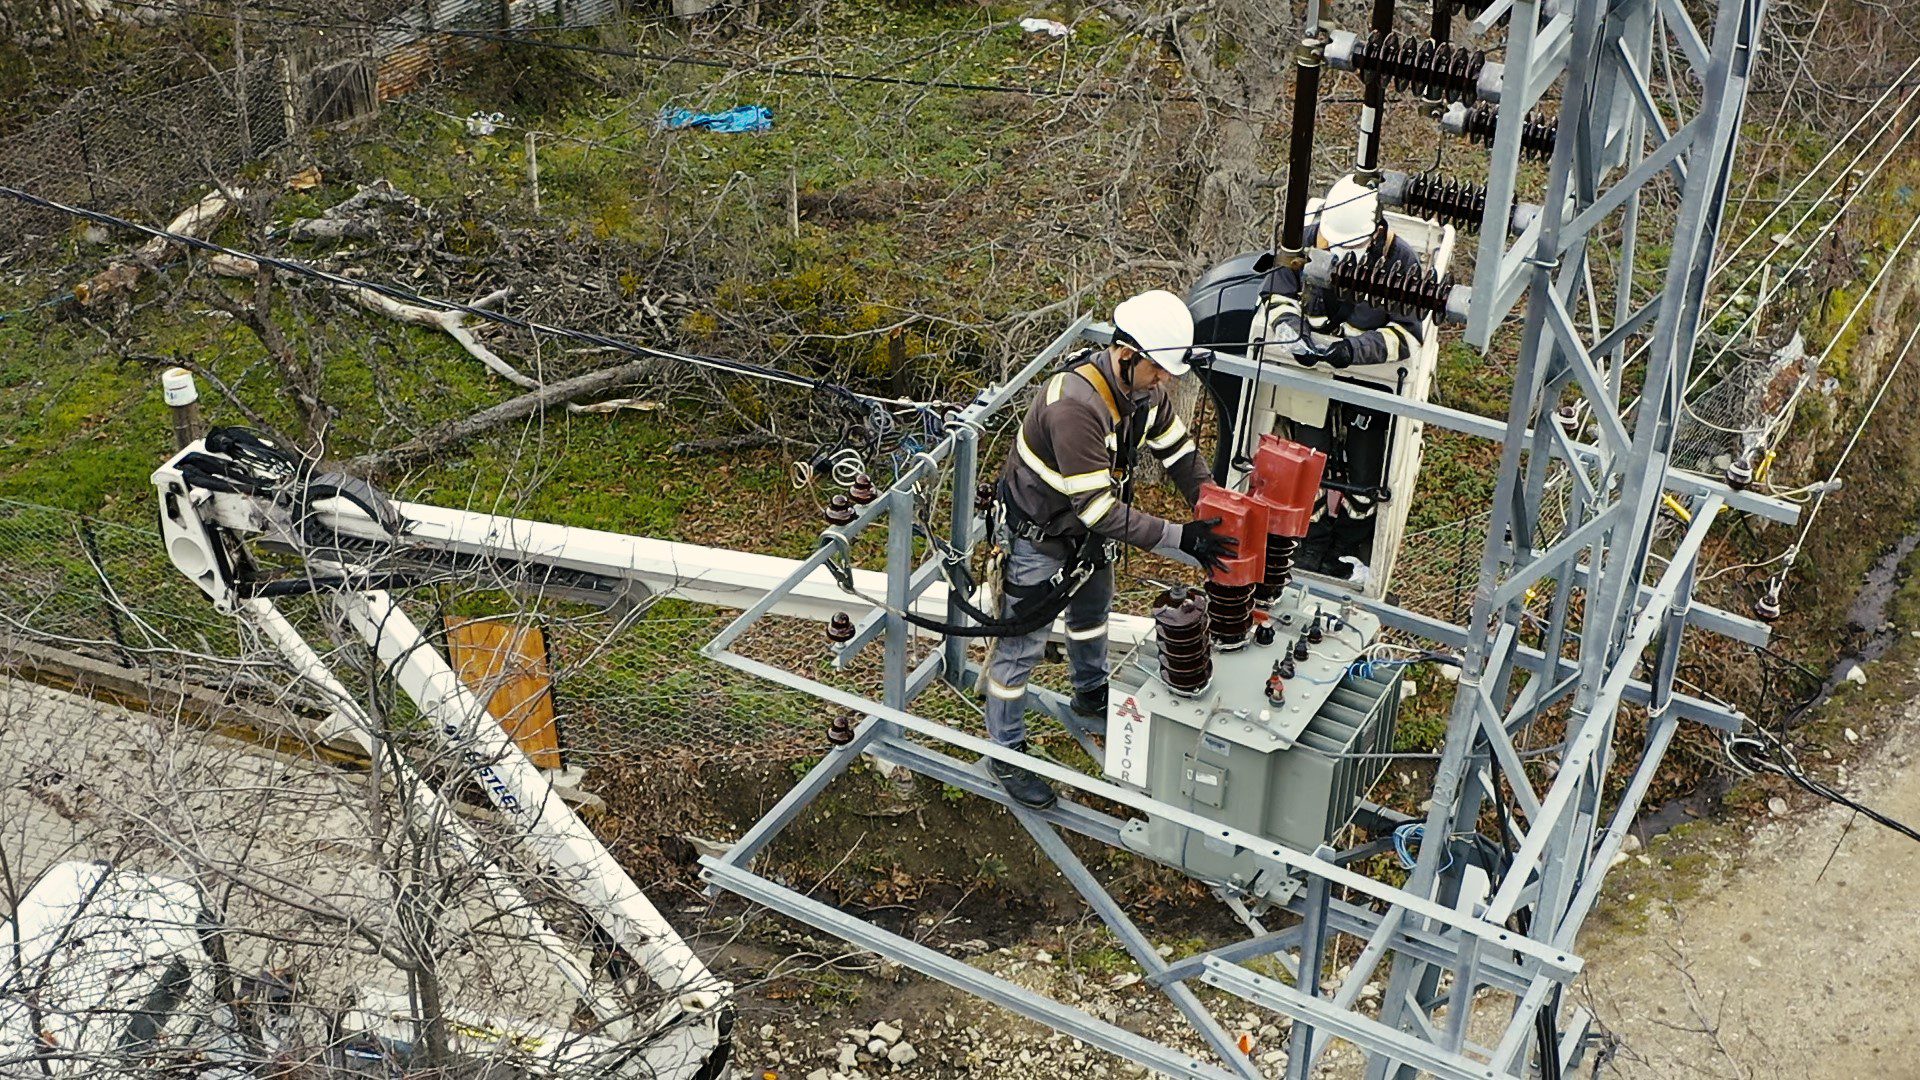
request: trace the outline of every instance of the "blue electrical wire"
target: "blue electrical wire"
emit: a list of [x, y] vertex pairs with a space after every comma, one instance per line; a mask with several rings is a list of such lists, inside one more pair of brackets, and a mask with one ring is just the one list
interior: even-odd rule
[[[1405, 823], [1393, 831], [1393, 842], [1396, 853], [1405, 869], [1414, 869], [1417, 859], [1409, 850], [1409, 841], [1423, 841], [1424, 823]], [[1452, 865], [1453, 859], [1451, 848], [1446, 849], [1446, 862], [1439, 868], [1443, 872]]]
[[1385, 668], [1399, 668], [1425, 662], [1434, 662], [1460, 667], [1460, 659], [1449, 654], [1432, 651], [1427, 651], [1417, 656], [1402, 658], [1386, 658], [1376, 659], [1363, 656], [1348, 666], [1348, 674], [1357, 678], [1372, 680], [1378, 670]]

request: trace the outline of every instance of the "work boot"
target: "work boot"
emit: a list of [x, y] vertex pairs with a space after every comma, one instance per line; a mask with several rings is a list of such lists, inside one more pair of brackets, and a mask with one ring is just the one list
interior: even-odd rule
[[[1024, 806], [1035, 809], [1044, 809], [1053, 805], [1057, 798], [1050, 784], [1039, 776], [1019, 766], [992, 759], [990, 765], [992, 773], [1011, 798]], [[1027, 751], [1027, 743], [1023, 742], [1007, 748], [1023, 753]]]
[[1075, 689], [1070, 702], [1071, 712], [1084, 719], [1105, 721], [1107, 715], [1108, 705], [1108, 688], [1105, 683], [1096, 687], [1084, 690]]

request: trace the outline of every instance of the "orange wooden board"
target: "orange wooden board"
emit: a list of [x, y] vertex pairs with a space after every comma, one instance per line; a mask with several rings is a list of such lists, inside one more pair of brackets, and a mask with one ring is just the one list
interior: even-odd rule
[[562, 764], [551, 687], [551, 671], [543, 632], [537, 625], [519, 624], [496, 618], [447, 617], [446, 624], [449, 658], [465, 684], [487, 703], [487, 707], [523, 752], [540, 768], [560, 768]]

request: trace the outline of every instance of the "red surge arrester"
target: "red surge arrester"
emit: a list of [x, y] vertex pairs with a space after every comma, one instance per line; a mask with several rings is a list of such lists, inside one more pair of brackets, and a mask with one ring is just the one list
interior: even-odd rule
[[1327, 457], [1326, 453], [1271, 434], [1261, 436], [1253, 458], [1253, 475], [1249, 489], [1267, 508], [1267, 529], [1272, 536], [1300, 538], [1307, 534], [1315, 501], [1322, 483]]
[[1219, 517], [1222, 523], [1214, 528], [1217, 533], [1234, 538], [1238, 543], [1237, 555], [1226, 560], [1224, 568], [1210, 573], [1210, 580], [1219, 585], [1234, 586], [1256, 585], [1263, 579], [1268, 528], [1268, 510], [1265, 504], [1252, 496], [1229, 490], [1209, 482], [1204, 484], [1194, 513], [1197, 521]]

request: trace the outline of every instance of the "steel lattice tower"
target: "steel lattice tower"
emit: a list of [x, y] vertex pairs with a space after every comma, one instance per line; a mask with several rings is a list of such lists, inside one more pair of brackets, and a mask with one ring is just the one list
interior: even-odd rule
[[[1113, 1052], [1179, 1077], [1261, 1076], [1186, 984], [1197, 981], [1293, 1019], [1287, 1076], [1304, 1080], [1335, 1036], [1365, 1050], [1371, 1079], [1417, 1072], [1470, 1080], [1526, 1076], [1536, 1060], [1553, 1073], [1580, 1055], [1591, 1017], [1561, 1008], [1561, 992], [1581, 970], [1572, 945], [1679, 723], [1737, 731], [1745, 718], [1725, 704], [1676, 692], [1673, 680], [1687, 626], [1764, 645], [1766, 625], [1693, 600], [1696, 556], [1723, 508], [1791, 523], [1796, 507], [1668, 465], [1765, 7], [1761, 0], [1722, 0], [1705, 34], [1678, 0], [1512, 0], [1485, 7], [1472, 27], [1481, 38], [1506, 24], [1503, 59], [1429, 85], [1497, 109], [1473, 283], [1446, 303], [1482, 350], [1523, 301], [1512, 400], [1505, 422], [1237, 356], [1217, 356], [1214, 373], [1306, 391], [1501, 443], [1503, 453], [1470, 617], [1456, 626], [1385, 601], [1328, 593], [1392, 629], [1457, 653], [1463, 664], [1423, 835], [1475, 835], [1490, 805], [1510, 824], [1515, 850], [1483, 909], [1454, 907], [1461, 872], [1443, 843], [1426, 843], [1408, 882], [1393, 887], [1349, 868], [1378, 846], [1298, 852], [1212, 822], [1185, 808], [1008, 749], [913, 713], [915, 697], [937, 678], [971, 686], [973, 669], [959, 637], [914, 665], [905, 611], [939, 575], [936, 558], [916, 558], [913, 529], [923, 485], [951, 460], [950, 547], [965, 552], [980, 537], [972, 506], [979, 427], [1087, 328], [1079, 323], [1007, 383], [984, 391], [947, 436], [855, 520], [830, 527], [812, 558], [707, 646], [707, 655], [866, 718], [851, 743], [829, 755], [725, 856], [705, 861], [710, 882]], [[1219, 1065], [1120, 1029], [792, 891], [748, 868], [764, 847], [863, 751], [1006, 805], [1211, 1048]], [[1066, 799], [1045, 812], [1020, 808], [975, 763], [992, 757], [1182, 828], [1303, 882], [1285, 908], [1297, 923], [1167, 963], [1060, 838], [1062, 830], [1117, 845], [1121, 821]], [[844, 565], [859, 533], [884, 524], [888, 534], [887, 595], [840, 648], [842, 659], [875, 642], [885, 651], [884, 692], [865, 696], [734, 651], [743, 635], [819, 568]], [[1623, 707], [1644, 714], [1646, 735], [1623, 792], [1607, 796]], [[1491, 1042], [1469, 1028], [1476, 993], [1489, 989], [1511, 997], [1506, 1019]], [[1540, 156], [1548, 136], [1553, 146], [1538, 204], [1518, 200], [1523, 155]], [[1337, 991], [1320, 985], [1333, 943], [1342, 936], [1364, 944]], [[1317, 41], [1332, 66], [1356, 68], [1356, 34]], [[1291, 983], [1255, 973], [1244, 965], [1262, 955], [1290, 961]], [[1664, 55], [1677, 55], [1675, 85], [1655, 87], [1648, 72]], [[1655, 283], [1639, 285], [1655, 241], [1671, 252]], [[1384, 966], [1391, 970], [1380, 1006], [1365, 1004], [1362, 990]], [[1541, 118], [1558, 95], [1558, 128], [1546, 135]], [[1532, 728], [1536, 745], [1524, 758], [1515, 738]], [[1065, 721], [1065, 702], [1029, 691]], [[1657, 528], [1664, 509], [1681, 521], [1677, 531]]]
[[[1523, 292], [1526, 306], [1489, 534], [1469, 620], [1463, 667], [1427, 827], [1430, 835], [1473, 830], [1483, 806], [1503, 781], [1527, 819], [1520, 849], [1486, 916], [1497, 922], [1528, 908], [1530, 937], [1569, 950], [1680, 718], [1672, 691], [1699, 548], [1727, 498], [1707, 482], [1689, 494], [1691, 519], [1654, 582], [1647, 582], [1657, 519], [1674, 480], [1668, 462], [1721, 221], [1764, 7], [1760, 0], [1722, 0], [1708, 41], [1674, 0], [1576, 0], [1543, 21], [1540, 4], [1520, 0], [1511, 7], [1500, 104], [1467, 333], [1481, 347]], [[1505, 243], [1520, 164], [1523, 121], [1548, 86], [1560, 86], [1559, 130], [1540, 212], [1519, 239]], [[1647, 741], [1630, 789], [1603, 831], [1601, 786], [1609, 773], [1619, 711], [1643, 662], [1647, 667]], [[1636, 303], [1632, 287], [1647, 186], [1669, 176], [1675, 195], [1670, 258], [1657, 291]], [[1437, 966], [1402, 961], [1393, 970], [1382, 1018], [1399, 1030], [1423, 1029], [1440, 981]], [[1567, 727], [1550, 787], [1539, 791], [1515, 752], [1512, 736], [1549, 713], [1559, 709]], [[1663, 108], [1648, 80], [1656, 47], [1678, 49], [1699, 83], [1697, 107], [1685, 117]], [[1471, 955], [1460, 957], [1441, 1045], [1456, 1050], [1465, 1036]], [[1565, 527], [1559, 536], [1539, 536], [1549, 476], [1571, 480]], [[1528, 665], [1526, 597], [1533, 590], [1552, 591], [1536, 654], [1558, 662]], [[1623, 409], [1629, 339], [1649, 326], [1639, 401]], [[1420, 893], [1436, 881], [1440, 850], [1424, 851], [1409, 888]], [[1586, 417], [1593, 444], [1577, 445], [1559, 418], [1570, 404]], [[1554, 1002], [1555, 993], [1536, 984], [1515, 1007], [1521, 1016]], [[1515, 1026], [1494, 1062], [1511, 1065]], [[1613, 282], [1611, 301], [1595, 284], [1596, 269]], [[1389, 1073], [1388, 1058], [1376, 1057], [1370, 1077]], [[1479, 18], [1480, 30], [1500, 14], [1497, 5]]]

